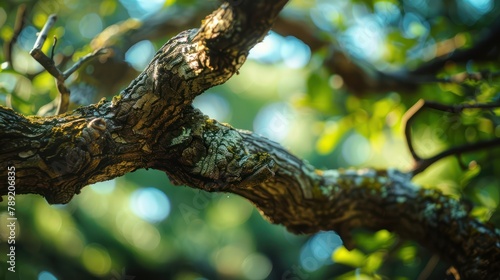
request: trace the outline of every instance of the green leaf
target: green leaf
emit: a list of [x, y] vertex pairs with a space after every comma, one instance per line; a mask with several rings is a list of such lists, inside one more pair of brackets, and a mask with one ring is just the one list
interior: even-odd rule
[[366, 256], [360, 250], [356, 249], [350, 250], [352, 251], [347, 250], [344, 246], [340, 246], [337, 250], [335, 250], [332, 256], [332, 259], [334, 262], [344, 264], [353, 267], [359, 267], [363, 266]]

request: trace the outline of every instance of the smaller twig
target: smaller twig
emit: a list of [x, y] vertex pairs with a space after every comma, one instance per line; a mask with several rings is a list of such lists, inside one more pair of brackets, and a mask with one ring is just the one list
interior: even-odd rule
[[466, 153], [475, 151], [482, 150], [494, 147], [500, 147], [500, 138], [490, 140], [477, 142], [473, 144], [469, 144], [450, 148], [432, 157], [425, 159], [420, 160], [416, 165], [412, 171], [413, 176], [422, 172], [428, 167], [439, 160], [451, 155], [460, 155]]
[[436, 80], [437, 82], [446, 83], [452, 83], [459, 84], [463, 83], [467, 81], [479, 81], [500, 77], [500, 72], [499, 72], [480, 71], [482, 72], [464, 72], [453, 75], [449, 77], [443, 78], [437, 78]]
[[18, 9], [16, 17], [16, 21], [14, 26], [13, 35], [12, 39], [6, 44], [4, 45], [4, 49], [5, 61], [8, 63], [9, 67], [13, 67], [12, 53], [14, 45], [17, 41], [19, 35], [24, 27], [26, 20], [27, 11], [26, 6], [25, 4], [21, 4]]
[[[59, 69], [64, 67], [67, 63], [67, 62], [71, 60], [72, 55], [61, 55], [62, 58], [58, 60], [60, 60], [57, 66], [55, 67], [59, 68]], [[38, 71], [34, 73], [27, 73], [26, 76], [29, 80], [32, 80], [39, 75], [46, 71], [45, 67], [44, 69]], [[55, 64], [55, 61], [54, 62]]]
[[423, 280], [428, 279], [431, 274], [435, 269], [438, 263], [439, 263], [440, 257], [437, 255], [435, 254], [431, 256], [424, 268], [420, 273], [417, 279], [419, 280]]
[[496, 103], [463, 104], [457, 105], [449, 105], [428, 101], [421, 99], [405, 113], [402, 119], [402, 123], [404, 127], [405, 139], [409, 150], [415, 162], [415, 166], [411, 171], [412, 176], [422, 172], [428, 167], [441, 159], [451, 155], [455, 155], [459, 156], [466, 153], [497, 146], [500, 146], [500, 138], [459, 146], [448, 149], [432, 157], [423, 159], [417, 154], [413, 145], [411, 131], [411, 123], [418, 113], [422, 112], [424, 108], [428, 108], [451, 113], [460, 113], [467, 109], [491, 109], [500, 107], [500, 104]]
[[107, 48], [101, 48], [91, 53], [86, 55], [78, 60], [76, 63], [63, 73], [64, 78], [66, 79], [72, 74], [80, 67], [85, 63], [98, 56], [103, 54], [107, 53]]
[[57, 39], [55, 36], [51, 52], [51, 58], [47, 57], [41, 50], [42, 47], [47, 38], [49, 30], [54, 24], [57, 18], [56, 15], [50, 15], [46, 23], [39, 34], [34, 46], [30, 53], [32, 57], [36, 60], [56, 79], [56, 83], [60, 98], [57, 108], [57, 114], [65, 113], [69, 109], [70, 91], [65, 84], [65, 80], [86, 62], [95, 57], [104, 53], [106, 49], [102, 48], [97, 50], [92, 53], [85, 56], [75, 63], [74, 65], [64, 72], [58, 69], [53, 60]]
[[41, 50], [46, 39], [47, 39], [47, 35], [50, 29], [54, 24], [57, 18], [56, 15], [53, 14], [48, 17], [48, 19], [46, 23], [39, 34], [39, 35], [32, 50], [30, 51], [30, 55], [36, 60], [54, 77], [59, 81], [60, 80], [64, 81], [63, 77], [63, 73], [56, 68], [54, 61], [45, 55]]
[[457, 84], [462, 84], [468, 81], [473, 81], [477, 82], [486, 80], [490, 81], [491, 79], [500, 77], [500, 72], [490, 72], [488, 69], [483, 71], [475, 72], [463, 72], [459, 73], [446, 77], [439, 78], [434, 76], [426, 75], [419, 76], [417, 75], [407, 75], [406, 79], [418, 84], [436, 83]]
[[460, 113], [462, 112], [466, 109], [489, 109], [498, 108], [500, 107], [500, 103], [484, 103], [468, 104], [452, 105], [448, 105], [440, 103], [429, 101], [424, 101], [424, 107], [430, 108], [441, 111], [453, 113]]
[[457, 154], [456, 157], [457, 155], [457, 160], [460, 167], [463, 171], [467, 170], [469, 167], [470, 162], [468, 165], [466, 162], [465, 162], [462, 156], [462, 154]]
[[58, 105], [56, 114], [60, 114], [64, 113], [68, 110], [69, 106], [70, 98], [70, 90], [65, 86], [64, 81], [65, 80], [61, 81], [56, 79], [56, 84], [60, 95], [60, 99]]
[[422, 109], [425, 105], [426, 101], [422, 99], [421, 99], [416, 103], [409, 109], [405, 113], [402, 118], [402, 126], [404, 127], [404, 131], [406, 143], [409, 150], [415, 162], [419, 162], [421, 159], [416, 152], [413, 145], [411, 134], [411, 124], [413, 120], [416, 116]]
[[54, 60], [54, 54], [57, 43], [57, 37], [55, 36], [53, 37], [54, 41], [51, 52], [51, 56], [50, 58], [53, 62]]
[[34, 46], [33, 49], [35, 49], [40, 50], [45, 42], [47, 38], [49, 30], [51, 29], [57, 19], [57, 15], [53, 14], [52, 14], [48, 17], [47, 21], [41, 31], [40, 31]]

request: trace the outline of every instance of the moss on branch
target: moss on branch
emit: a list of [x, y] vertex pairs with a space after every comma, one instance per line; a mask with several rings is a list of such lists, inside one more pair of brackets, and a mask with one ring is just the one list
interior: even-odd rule
[[[454, 264], [465, 278], [484, 279], [500, 274], [500, 244], [497, 230], [474, 219], [463, 205], [437, 191], [419, 188], [410, 182], [410, 176], [395, 170], [316, 170], [313, 166], [291, 154], [278, 144], [247, 131], [238, 130], [210, 119], [191, 107], [192, 99], [209, 88], [227, 81], [243, 64], [250, 49], [266, 35], [276, 17], [287, 1], [228, 1], [205, 19], [200, 28], [183, 32], [168, 41], [157, 53], [149, 65], [130, 85], [111, 101], [103, 101], [65, 114], [52, 117], [24, 117], [5, 107], [0, 107], [0, 157], [2, 164], [1, 177], [6, 177], [7, 165], [15, 165], [18, 183], [17, 194], [34, 193], [44, 196], [49, 203], [66, 203], [87, 184], [107, 180], [141, 168], [153, 168], [165, 171], [174, 182], [209, 191], [223, 191], [238, 194], [253, 202], [271, 222], [283, 224], [291, 231], [299, 233], [312, 233], [321, 230], [337, 230], [349, 247], [350, 230], [361, 227], [372, 229], [389, 229], [406, 238], [415, 239]], [[0, 180], [0, 195], [7, 194], [7, 180]]]

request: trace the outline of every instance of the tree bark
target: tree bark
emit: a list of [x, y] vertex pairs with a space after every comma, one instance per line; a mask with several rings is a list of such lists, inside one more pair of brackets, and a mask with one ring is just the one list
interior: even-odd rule
[[[348, 235], [354, 228], [389, 229], [404, 237], [416, 240], [454, 265], [464, 278], [477, 279], [496, 278], [500, 273], [500, 232], [491, 226], [477, 221], [461, 203], [434, 190], [423, 189], [411, 183], [411, 176], [396, 170], [317, 170], [306, 162], [295, 157], [276, 143], [247, 131], [238, 130], [210, 119], [191, 106], [192, 99], [207, 89], [227, 81], [243, 64], [250, 49], [266, 35], [276, 17], [287, 1], [233, 1], [225, 3], [204, 20], [200, 28], [182, 32], [167, 42], [157, 53], [145, 70], [124, 90], [111, 101], [102, 100], [98, 103], [61, 115], [50, 117], [23, 116], [5, 107], [0, 107], [0, 156], [3, 167], [0, 174], [6, 179], [8, 167], [15, 167], [16, 194], [34, 193], [44, 196], [49, 203], [66, 203], [86, 185], [110, 179], [141, 168], [152, 168], [164, 171], [175, 184], [182, 184], [208, 191], [231, 192], [247, 198], [272, 222], [282, 224], [295, 233], [312, 233], [321, 230], [336, 230], [349, 248], [353, 246]], [[0, 196], [8, 193], [8, 180], [0, 180]]]

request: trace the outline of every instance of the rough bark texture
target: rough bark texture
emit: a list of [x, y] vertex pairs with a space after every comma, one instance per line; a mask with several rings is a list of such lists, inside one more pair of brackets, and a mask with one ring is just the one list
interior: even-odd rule
[[[168, 41], [157, 53], [147, 68], [123, 91], [111, 101], [105, 101], [52, 117], [26, 117], [0, 106], [0, 140], [1, 176], [6, 178], [8, 165], [16, 168], [16, 194], [34, 193], [44, 196], [49, 203], [66, 203], [86, 185], [116, 177], [140, 168], [152, 168], [165, 171], [173, 182], [209, 191], [222, 191], [238, 194], [252, 201], [271, 222], [285, 225], [291, 232], [312, 233], [321, 230], [335, 230], [342, 236], [348, 247], [352, 246], [349, 236], [350, 230], [361, 227], [371, 229], [389, 229], [404, 237], [416, 240], [448, 261], [458, 269], [464, 278], [477, 279], [496, 278], [500, 273], [500, 232], [491, 226], [475, 220], [464, 206], [434, 190], [423, 189], [412, 184], [409, 176], [395, 170], [379, 171], [369, 169], [359, 170], [317, 170], [306, 162], [295, 157], [276, 143], [246, 131], [242, 131], [209, 119], [190, 105], [194, 97], [211, 87], [223, 83], [236, 73], [244, 62], [249, 50], [266, 35], [273, 21], [287, 1], [234, 1], [224, 4], [203, 21], [201, 28], [185, 31]], [[7, 194], [7, 180], [0, 180], [0, 195]]]

